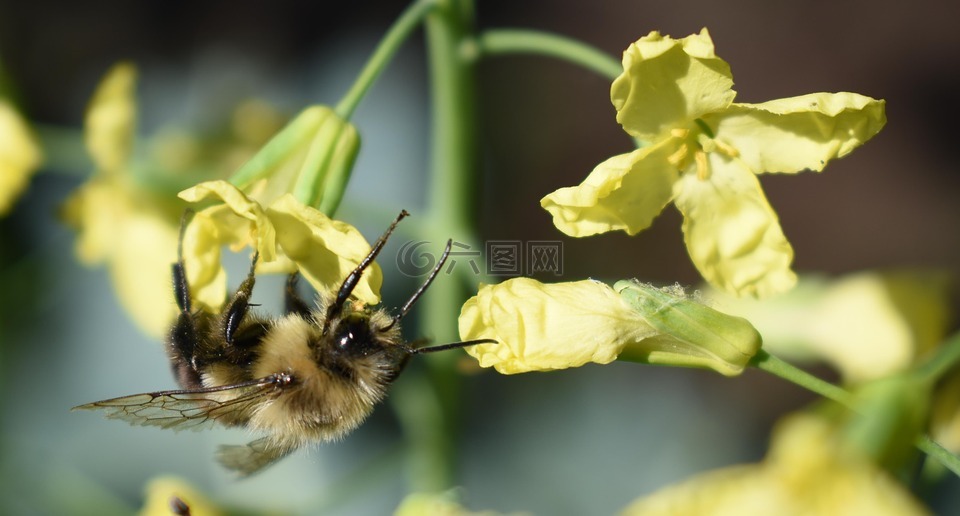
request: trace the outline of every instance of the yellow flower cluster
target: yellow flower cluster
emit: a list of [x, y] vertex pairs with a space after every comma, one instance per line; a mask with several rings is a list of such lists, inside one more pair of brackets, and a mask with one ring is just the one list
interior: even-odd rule
[[830, 160], [844, 156], [876, 134], [885, 125], [884, 102], [852, 93], [818, 93], [754, 104], [736, 103], [729, 65], [715, 55], [713, 42], [705, 28], [701, 33], [678, 40], [654, 32], [632, 44], [623, 54], [624, 73], [613, 82], [610, 95], [623, 129], [643, 144], [637, 150], [611, 158], [597, 166], [579, 186], [559, 189], [543, 198], [541, 204], [553, 217], [554, 226], [570, 236], [581, 237], [616, 230], [634, 234], [647, 228], [668, 203], [673, 202], [684, 216], [683, 230], [689, 255], [702, 276], [713, 285], [739, 295], [766, 296], [791, 289], [796, 280], [790, 267], [794, 253], [755, 175], [766, 172], [796, 173], [805, 169], [820, 171]]

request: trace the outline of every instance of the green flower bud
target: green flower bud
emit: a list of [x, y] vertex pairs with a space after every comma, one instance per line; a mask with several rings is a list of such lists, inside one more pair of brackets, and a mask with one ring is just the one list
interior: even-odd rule
[[632, 280], [621, 280], [614, 285], [614, 290], [652, 327], [661, 334], [638, 341], [624, 348], [620, 358], [644, 363], [708, 368], [728, 376], [738, 375], [762, 346], [762, 337], [747, 319], [722, 313], [694, 300], [688, 299], [679, 289], [669, 288], [661, 289]]
[[245, 191], [251, 192], [253, 197], [265, 206], [286, 193], [293, 193], [296, 199], [329, 215], [338, 207], [360, 146], [359, 134], [353, 125], [339, 116], [330, 107], [315, 105], [305, 109], [270, 140], [262, 149], [232, 176], [231, 183]]

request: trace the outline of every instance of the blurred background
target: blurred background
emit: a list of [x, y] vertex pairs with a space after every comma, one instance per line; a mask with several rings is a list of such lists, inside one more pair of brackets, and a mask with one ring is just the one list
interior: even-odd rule
[[[395, 507], [405, 492], [402, 434], [389, 403], [343, 442], [300, 453], [253, 479], [235, 482], [211, 458], [217, 444], [247, 441], [242, 430], [179, 434], [103, 420], [98, 413], [70, 413], [70, 407], [97, 399], [174, 387], [160, 342], [145, 336], [123, 312], [103, 270], [84, 268], [74, 257], [75, 234], [55, 218], [60, 205], [93, 168], [75, 137], [75, 161], [48, 164], [0, 227], [0, 512], [8, 514], [125, 514], [141, 507], [145, 482], [161, 474], [174, 474], [230, 506], [287, 513], [384, 514]], [[960, 273], [960, 187], [955, 126], [960, 115], [960, 3], [944, 1], [769, 2], [758, 0], [668, 2], [534, 0], [476, 2], [479, 27], [519, 27], [552, 31], [582, 40], [616, 56], [651, 29], [680, 38], [708, 26], [720, 56], [732, 65], [739, 102], [756, 102], [820, 91], [851, 91], [887, 100], [888, 125], [872, 142], [818, 174], [761, 178], [796, 253], [796, 270], [838, 274], [865, 269], [924, 266]], [[169, 126], [212, 127], [244, 99], [261, 98], [289, 116], [310, 103], [334, 104], [346, 90], [384, 32], [402, 9], [404, 2], [69, 2], [0, 0], [0, 63], [22, 113], [48, 134], [81, 128], [86, 105], [100, 77], [118, 60], [132, 60], [140, 69], [140, 134], [147, 137]], [[637, 497], [701, 471], [762, 458], [773, 421], [815, 399], [798, 388], [754, 370], [732, 381], [710, 372], [617, 364], [510, 377], [483, 370], [464, 378], [462, 435], [458, 437], [458, 481], [468, 508], [564, 515], [612, 513]], [[649, 230], [635, 237], [611, 234], [579, 240], [561, 237], [538, 200], [558, 187], [577, 184], [601, 160], [629, 149], [631, 142], [615, 122], [607, 80], [565, 63], [538, 57], [512, 56], [487, 60], [479, 66], [482, 166], [476, 218], [484, 240], [563, 240], [563, 280], [637, 278], [654, 283], [696, 285], [699, 277], [685, 254], [677, 211], [669, 207]], [[430, 127], [423, 42], [420, 33], [411, 39], [364, 100], [353, 119], [364, 141], [339, 217], [357, 224], [371, 241], [402, 207], [417, 215], [425, 201]], [[397, 238], [383, 255], [386, 306], [399, 306], [416, 284], [396, 272]], [[960, 482], [954, 478], [923, 494], [938, 513], [960, 510]], [[280, 303], [280, 282], [260, 282], [257, 291], [267, 309]], [[412, 324], [404, 329], [410, 339], [431, 331]]]

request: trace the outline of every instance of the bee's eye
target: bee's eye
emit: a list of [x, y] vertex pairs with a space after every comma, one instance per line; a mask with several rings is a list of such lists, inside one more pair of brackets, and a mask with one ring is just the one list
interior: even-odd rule
[[352, 355], [365, 356], [376, 350], [376, 342], [371, 333], [368, 317], [360, 313], [354, 313], [346, 316], [341, 320], [334, 334], [334, 345], [338, 351]]

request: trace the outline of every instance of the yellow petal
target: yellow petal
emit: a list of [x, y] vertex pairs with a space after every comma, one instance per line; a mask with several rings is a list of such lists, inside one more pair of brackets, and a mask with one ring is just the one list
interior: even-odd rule
[[221, 262], [221, 247], [229, 244], [244, 236], [230, 231], [240, 229], [232, 223], [236, 218], [228, 207], [220, 205], [208, 208], [195, 214], [185, 230], [182, 245], [184, 262], [185, 276], [190, 289], [191, 298], [198, 308], [211, 313], [218, 313], [226, 299], [227, 282], [226, 273]]
[[[225, 181], [220, 180], [201, 183], [180, 193], [179, 197], [191, 203], [197, 203], [211, 198], [220, 200], [238, 217], [224, 217], [217, 220], [225, 234], [231, 235], [230, 240], [220, 236], [222, 244], [231, 243], [237, 251], [244, 245], [251, 245], [255, 243], [262, 262], [273, 262], [277, 256], [275, 229], [260, 204], [233, 185]], [[234, 236], [245, 234], [246, 238], [238, 239]]]
[[[288, 194], [276, 201], [266, 212], [276, 230], [277, 242], [285, 256], [296, 263], [301, 273], [318, 292], [336, 291], [345, 279], [369, 253], [371, 247], [358, 230], [349, 224], [331, 219], [316, 209], [304, 205]], [[382, 282], [382, 273], [379, 266], [374, 263], [366, 269], [352, 294], [367, 304], [378, 304], [379, 292]]]
[[769, 172], [795, 173], [805, 169], [821, 171], [829, 161], [846, 155], [878, 133], [886, 123], [885, 102], [853, 93], [818, 93], [776, 100], [759, 104], [734, 104], [726, 111], [704, 117], [704, 121], [715, 130], [716, 137], [737, 149], [740, 158], [754, 173]]
[[684, 216], [683, 230], [689, 255], [702, 276], [711, 284], [735, 294], [762, 297], [789, 290], [796, 283], [796, 277], [790, 267], [793, 257], [793, 250], [783, 233], [776, 215], [764, 195], [756, 176], [735, 160], [729, 160], [710, 153], [711, 173], [708, 180], [700, 180], [696, 174], [684, 174], [679, 182], [675, 203]]
[[678, 178], [677, 169], [666, 160], [677, 146], [672, 138], [654, 145], [648, 146], [629, 153], [613, 157], [598, 165], [582, 183], [575, 187], [562, 188], [541, 199], [541, 206], [553, 216], [554, 225], [565, 234], [576, 237], [582, 237], [615, 230], [622, 230], [632, 235], [650, 226], [653, 220], [673, 198], [673, 186]]
[[528, 278], [514, 278], [499, 284], [482, 286], [477, 294], [463, 305], [459, 321], [460, 336], [464, 340], [487, 338], [497, 340], [498, 344], [479, 345], [466, 348], [482, 367], [494, 367], [499, 373], [508, 374], [540, 370], [553, 370], [580, 366], [589, 362], [606, 363], [613, 361], [627, 344], [655, 334], [654, 330], [607, 285], [590, 280], [567, 283], [543, 284]]
[[809, 514], [920, 515], [928, 513], [911, 495], [909, 491], [876, 466], [858, 457], [852, 457], [839, 451], [828, 423], [811, 416], [792, 416], [778, 426], [774, 434], [771, 449], [764, 461], [758, 464], [729, 467], [699, 475], [676, 485], [667, 487], [634, 502], [622, 512], [624, 516], [694, 514], [700, 515], [781, 514], [794, 515]]
[[156, 478], [150, 481], [146, 489], [146, 501], [139, 514], [143, 516], [169, 516], [173, 514], [186, 514], [188, 512], [174, 513], [172, 507], [178, 500], [188, 508], [190, 516], [216, 516], [224, 513], [185, 481], [176, 477], [165, 476]]
[[32, 174], [40, 164], [41, 158], [40, 150], [36, 141], [25, 121], [20, 116], [6, 101], [0, 98], [0, 147], [0, 217], [8, 212], [27, 185]]
[[136, 68], [131, 63], [119, 63], [110, 69], [95, 91], [86, 115], [84, 133], [86, 145], [98, 169], [107, 173], [117, 173], [126, 165], [132, 150], [136, 126], [136, 101], [135, 97], [136, 75]]
[[617, 120], [629, 134], [644, 141], [652, 141], [672, 128], [683, 127], [704, 114], [725, 109], [734, 100], [735, 92], [731, 89], [733, 82], [729, 65], [715, 55], [713, 43], [707, 30], [703, 29], [701, 33], [677, 40], [652, 32], [631, 45], [623, 54], [624, 73], [613, 82], [611, 89], [611, 99], [618, 112]]

